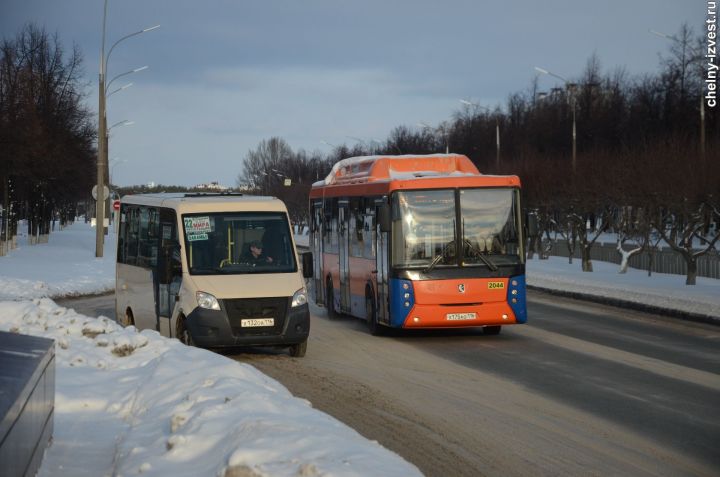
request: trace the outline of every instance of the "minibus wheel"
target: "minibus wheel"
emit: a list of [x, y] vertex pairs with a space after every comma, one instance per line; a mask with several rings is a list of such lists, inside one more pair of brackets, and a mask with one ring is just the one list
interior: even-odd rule
[[187, 328], [184, 316], [180, 315], [177, 319], [176, 333], [176, 337], [184, 344], [188, 346], [195, 346], [191, 334]]
[[327, 314], [328, 318], [332, 320], [338, 318], [338, 314], [336, 310], [335, 311], [332, 280], [330, 277], [327, 282], [326, 291], [326, 302]]
[[121, 323], [123, 327], [131, 326], [135, 325], [134, 321], [134, 317], [132, 312], [128, 307], [125, 312], [122, 323]]
[[483, 333], [486, 335], [498, 335], [500, 332], [502, 327], [500, 326], [487, 326], [483, 327]]
[[303, 342], [291, 345], [289, 348], [289, 352], [291, 357], [304, 357], [306, 353], [307, 347], [307, 340], [303, 341]]

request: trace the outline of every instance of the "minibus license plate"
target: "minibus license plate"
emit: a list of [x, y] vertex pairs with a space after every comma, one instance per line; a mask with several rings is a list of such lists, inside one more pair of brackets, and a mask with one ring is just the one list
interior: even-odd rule
[[274, 318], [258, 318], [254, 319], [241, 319], [241, 327], [255, 327], [274, 326]]
[[450, 313], [446, 315], [446, 319], [450, 321], [471, 320], [477, 319], [476, 318], [476, 313], [472, 312], [468, 312], [470, 313]]

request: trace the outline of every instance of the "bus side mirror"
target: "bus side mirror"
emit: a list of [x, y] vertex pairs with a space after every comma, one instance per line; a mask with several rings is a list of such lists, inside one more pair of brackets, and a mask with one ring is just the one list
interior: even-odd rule
[[163, 244], [161, 253], [158, 259], [158, 282], [161, 284], [167, 284], [171, 283], [175, 272], [175, 266], [173, 256], [177, 252], [179, 255], [180, 246], [177, 241], [171, 240], [173, 241], [167, 241]]
[[303, 278], [311, 278], [313, 275], [313, 256], [312, 252], [304, 252], [302, 254], [302, 258]]
[[533, 213], [529, 213], [527, 217], [528, 236], [532, 237], [536, 237], [538, 234], [538, 226], [537, 215]]
[[377, 218], [379, 226], [381, 232], [390, 232], [391, 226], [390, 208], [388, 204], [382, 204], [377, 210]]

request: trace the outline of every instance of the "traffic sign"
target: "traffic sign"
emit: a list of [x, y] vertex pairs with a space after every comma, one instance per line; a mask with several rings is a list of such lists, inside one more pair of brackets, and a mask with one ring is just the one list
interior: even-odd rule
[[117, 210], [116, 211], [120, 209], [120, 201], [118, 200], [114, 200], [113, 203], [113, 210]]
[[108, 198], [109, 196], [109, 190], [108, 186], [104, 185], [103, 188], [103, 196], [99, 199], [98, 198], [97, 189], [97, 185], [94, 185], [92, 191], [92, 195], [93, 199], [97, 200], [104, 200]]

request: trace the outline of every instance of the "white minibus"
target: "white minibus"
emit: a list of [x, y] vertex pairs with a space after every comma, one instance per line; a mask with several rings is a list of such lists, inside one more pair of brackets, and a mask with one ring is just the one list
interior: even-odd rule
[[251, 196], [234, 193], [162, 193], [124, 196], [121, 200], [117, 247], [116, 284], [116, 317], [124, 326], [133, 325], [139, 329], [153, 329], [165, 336], [177, 338], [186, 344], [209, 348], [221, 348], [247, 346], [289, 346], [291, 357], [305, 356], [310, 325], [309, 310], [304, 278], [312, 276], [312, 254], [305, 252], [300, 265], [285, 204], [276, 198]]

